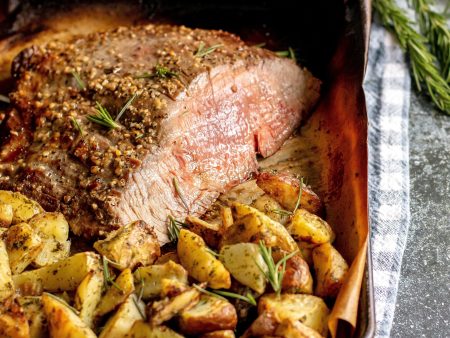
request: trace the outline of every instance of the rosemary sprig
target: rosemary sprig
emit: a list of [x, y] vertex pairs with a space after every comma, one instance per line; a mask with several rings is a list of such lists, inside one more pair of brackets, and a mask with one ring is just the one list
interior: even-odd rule
[[209, 248], [206, 248], [206, 251], [212, 255], [216, 257], [219, 257], [220, 255], [220, 254]]
[[115, 119], [115, 123], [116, 121], [117, 123], [127, 109], [129, 108], [132, 103], [136, 98], [138, 95], [136, 92], [125, 104], [117, 115]]
[[384, 25], [390, 28], [396, 35], [403, 50], [409, 53], [411, 66], [413, 75], [418, 91], [426, 90], [428, 94], [437, 107], [445, 113], [450, 114], [450, 87], [446, 81], [441, 75], [436, 65], [436, 58], [429, 51], [426, 46], [427, 42], [426, 38], [415, 31], [411, 22], [401, 9], [397, 6], [393, 0], [374, 0], [373, 5], [379, 14]]
[[205, 46], [204, 42], [200, 42], [198, 49], [194, 55], [194, 56], [198, 57], [202, 57], [207, 55], [213, 52], [218, 48], [222, 47], [223, 45], [224, 44], [219, 44], [213, 45], [209, 47], [205, 48]]
[[64, 305], [77, 315], [79, 315], [79, 311], [77, 310], [66, 302], [65, 300], [57, 296], [50, 293], [45, 292], [44, 294], [45, 294], [58, 301]]
[[10, 100], [8, 96], [0, 94], [0, 101], [6, 103], [8, 103], [9, 105], [10, 101]]
[[301, 203], [301, 199], [303, 190], [304, 181], [302, 176], [299, 181], [299, 193], [297, 199], [296, 204], [293, 211], [292, 212], [293, 215], [299, 207]]
[[97, 114], [95, 115], [92, 114], [87, 116], [87, 119], [90, 121], [111, 129], [120, 128], [120, 125], [114, 121], [114, 120], [106, 108], [102, 106], [99, 102], [96, 101], [96, 106]]
[[295, 62], [297, 62], [295, 51], [294, 52], [293, 48], [289, 47], [288, 50], [282, 51], [276, 51], [275, 54], [280, 57], [287, 57], [291, 59]]
[[108, 267], [109, 262], [111, 261], [104, 256], [102, 256], [103, 270], [104, 279], [104, 283], [105, 289], [109, 288], [111, 284], [113, 286], [120, 291], [123, 292], [123, 290], [111, 277], [109, 271], [109, 265]]
[[211, 290], [211, 291], [204, 289], [199, 286], [193, 283], [193, 287], [203, 293], [220, 299], [227, 300], [225, 297], [237, 299], [241, 300], [254, 306], [258, 305], [255, 299], [251, 293], [247, 293], [245, 296], [243, 295], [227, 291], [215, 290]]
[[159, 64], [158, 63], [155, 67], [155, 68], [153, 73], [148, 73], [146, 72], [141, 75], [140, 75], [135, 78], [163, 78], [163, 79], [175, 77], [179, 77], [178, 73], [167, 68]]
[[139, 300], [135, 300], [137, 299], [134, 297], [132, 297], [132, 299], [141, 317], [144, 321], [147, 319], [146, 314], [142, 312], [142, 310], [139, 305]]
[[272, 251], [271, 247], [267, 248], [263, 241], [259, 241], [259, 246], [260, 252], [264, 261], [267, 266], [268, 270], [264, 270], [260, 265], [259, 268], [264, 274], [266, 278], [270, 283], [273, 289], [277, 295], [280, 295], [284, 276], [286, 268], [286, 262], [291, 258], [298, 253], [298, 250], [286, 255], [275, 264], [272, 255]]
[[76, 118], [72, 117], [71, 120], [71, 122], [74, 128], [78, 131], [81, 136], [83, 135], [83, 131], [79, 123]]
[[189, 213], [189, 207], [186, 200], [185, 199], [183, 195], [179, 186], [179, 183], [177, 178], [175, 177], [174, 176], [173, 181], [174, 188], [177, 194], [185, 208]]
[[251, 47], [261, 48], [265, 47], [266, 43], [265, 42], [261, 42], [263, 43], [256, 44]]
[[450, 83], [450, 30], [448, 29], [446, 19], [444, 15], [435, 11], [430, 7], [435, 4], [433, 0], [413, 0], [412, 2], [418, 19], [420, 30], [428, 39], [432, 53], [435, 55], [440, 64], [442, 76], [443, 76], [447, 83]]
[[86, 88], [85, 84], [81, 79], [80, 75], [75, 71], [70, 72], [75, 79], [80, 89], [82, 90]]
[[290, 211], [282, 209], [270, 209], [269, 211], [273, 213], [278, 214], [284, 216], [291, 216], [293, 213]]
[[177, 220], [171, 215], [168, 216], [169, 221], [168, 230], [169, 236], [169, 240], [172, 242], [177, 242], [179, 235], [179, 233], [182, 227], [187, 227], [187, 224], [184, 223]]

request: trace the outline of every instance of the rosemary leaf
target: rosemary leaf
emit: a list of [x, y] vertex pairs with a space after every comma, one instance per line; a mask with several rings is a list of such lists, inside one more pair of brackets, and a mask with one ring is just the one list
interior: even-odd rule
[[189, 207], [183, 195], [179, 186], [178, 180], [175, 176], [173, 179], [173, 182], [174, 188], [177, 194], [185, 208], [189, 213]]
[[209, 248], [206, 248], [206, 251], [212, 255], [216, 257], [219, 257], [220, 256], [219, 253], [218, 253], [213, 250]]
[[292, 214], [293, 213], [287, 210], [279, 209], [271, 209], [270, 212], [284, 216], [291, 216]]
[[102, 106], [99, 102], [96, 101], [96, 106], [97, 114], [95, 115], [88, 115], [87, 118], [90, 121], [96, 123], [109, 129], [110, 129], [120, 128], [120, 125], [114, 121], [114, 120], [106, 108]]
[[159, 64], [158, 63], [155, 67], [155, 68], [153, 73], [150, 73], [146, 72], [141, 75], [137, 76], [136, 78], [163, 78], [163, 79], [175, 77], [179, 78], [179, 74]]
[[175, 219], [172, 215], [169, 215], [168, 217], [169, 221], [168, 230], [169, 236], [169, 240], [172, 242], [177, 242], [179, 235], [180, 229], [183, 227], [187, 227], [188, 225]]
[[256, 44], [251, 47], [261, 48], [265, 47], [266, 43], [265, 42], [261, 42], [263, 43]]
[[126, 103], [122, 108], [115, 118], [115, 122], [118, 122], [119, 120], [127, 109], [129, 108], [132, 103], [136, 98], [138, 95], [136, 92]]
[[75, 71], [70, 72], [75, 79], [78, 85], [81, 90], [85, 89], [86, 87], [84, 83], [81, 79], [80, 75]]
[[223, 300], [227, 300], [225, 297], [237, 299], [244, 301], [254, 306], [258, 305], [257, 304], [255, 299], [252, 294], [248, 293], [247, 292], [246, 296], [239, 294], [227, 291], [217, 290], [211, 290], [211, 291], [204, 289], [199, 286], [193, 283], [193, 287], [203, 293]]
[[47, 292], [43, 293], [58, 301], [68, 308], [77, 315], [79, 315], [79, 311], [75, 309], [75, 308], [71, 306], [63, 299], [57, 296], [50, 293], [45, 293]]
[[124, 291], [111, 277], [109, 271], [109, 267], [108, 265], [110, 261], [104, 256], [102, 256], [103, 269], [104, 281], [105, 289], [109, 288], [110, 286], [111, 285], [115, 287], [117, 289], [122, 292]]
[[3, 102], [4, 102], [9, 104], [10, 102], [10, 100], [8, 96], [0, 94], [0, 101]]
[[223, 44], [218, 44], [205, 48], [205, 44], [202, 42], [201, 42], [197, 51], [194, 55], [194, 56], [198, 57], [202, 57], [207, 55], [213, 52], [218, 48], [223, 47]]
[[287, 57], [291, 59], [295, 62], [297, 62], [295, 51], [294, 52], [293, 48], [289, 47], [288, 50], [282, 51], [276, 51], [275, 54], [280, 57]]
[[299, 193], [297, 199], [296, 204], [293, 211], [292, 212], [293, 215], [299, 207], [301, 203], [301, 199], [303, 191], [303, 186], [304, 182], [303, 181], [303, 177], [301, 177], [299, 183]]
[[132, 297], [132, 299], [141, 317], [144, 321], [147, 319], [145, 313], [143, 313], [141, 307], [139, 305], [139, 301], [137, 301], [135, 297]]
[[78, 131], [81, 136], [83, 135], [83, 131], [78, 121], [73, 117], [71, 118], [71, 122], [74, 128]]

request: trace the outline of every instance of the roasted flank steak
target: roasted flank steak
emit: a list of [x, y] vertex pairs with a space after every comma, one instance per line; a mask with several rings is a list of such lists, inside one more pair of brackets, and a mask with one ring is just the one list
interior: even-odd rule
[[[147, 25], [93, 34], [66, 42], [53, 42], [41, 47], [29, 47], [16, 57], [11, 68], [17, 87], [11, 95], [12, 108], [4, 125], [1, 158], [1, 187], [21, 192], [37, 200], [48, 210], [61, 210], [69, 220], [74, 233], [88, 237], [104, 234], [130, 221], [141, 219], [154, 226], [160, 243], [167, 242], [167, 218], [169, 214], [177, 218], [192, 214], [201, 214], [221, 193], [247, 178], [257, 170], [256, 155], [271, 156], [291, 134], [318, 99], [320, 82], [290, 59], [278, 57], [268, 50], [248, 46], [237, 37], [228, 33], [165, 25]], [[106, 109], [115, 120], [116, 128], [111, 128], [94, 121], [91, 117], [97, 115], [100, 106]]]

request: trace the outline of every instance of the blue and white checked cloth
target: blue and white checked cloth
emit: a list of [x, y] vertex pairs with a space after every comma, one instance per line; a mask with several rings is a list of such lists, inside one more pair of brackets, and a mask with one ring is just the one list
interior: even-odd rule
[[369, 50], [369, 60], [364, 87], [367, 101], [369, 122], [369, 213], [371, 228], [371, 239], [373, 262], [373, 273], [375, 292], [375, 303], [377, 327], [376, 332], [376, 338], [389, 337], [394, 315], [400, 269], [410, 221], [409, 196], [409, 154], [408, 121], [411, 82], [409, 72], [404, 55], [394, 37], [378, 24], [374, 22], [372, 27]]

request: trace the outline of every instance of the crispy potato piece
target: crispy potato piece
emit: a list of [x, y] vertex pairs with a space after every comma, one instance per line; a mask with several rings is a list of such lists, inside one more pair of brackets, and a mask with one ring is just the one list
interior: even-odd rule
[[261, 297], [258, 304], [258, 313], [261, 314], [264, 312], [271, 312], [275, 316], [282, 321], [285, 320], [300, 321], [305, 325], [315, 330], [320, 334], [326, 337], [328, 329], [327, 323], [329, 311], [324, 301], [320, 298], [312, 295], [296, 294], [281, 294], [279, 297], [274, 294], [269, 294]]
[[36, 287], [40, 286], [44, 290], [52, 292], [68, 291], [75, 290], [89, 272], [100, 270], [99, 257], [98, 255], [92, 252], [81, 252], [51, 265], [34, 270], [26, 271], [18, 275], [13, 275], [13, 281], [16, 288], [21, 290], [23, 295], [27, 295], [26, 290], [31, 286]]
[[220, 330], [234, 330], [237, 324], [237, 316], [236, 311], [233, 305], [227, 301], [219, 298], [207, 295], [201, 295], [200, 299], [197, 304], [190, 308], [181, 312], [179, 318], [180, 331], [185, 334], [196, 336], [208, 332]]
[[89, 272], [78, 287], [75, 295], [74, 302], [74, 306], [79, 312], [79, 316], [84, 323], [88, 326], [92, 328], [95, 310], [101, 298], [104, 281], [104, 277], [102, 271], [98, 270]]
[[[138, 268], [134, 273], [134, 279], [137, 294], [142, 294], [142, 299], [147, 300], [158, 296], [161, 294], [162, 288], [161, 281], [164, 279], [170, 279], [178, 281], [187, 285], [188, 281], [188, 272], [179, 264], [175, 263], [172, 261], [167, 261], [169, 262], [159, 265], [154, 265]], [[144, 290], [141, 292], [142, 285]]]
[[18, 297], [17, 300], [19, 304], [22, 308], [29, 325], [29, 338], [44, 338], [48, 337], [47, 319], [44, 312], [43, 307], [42, 301], [41, 297], [31, 296], [25, 296], [21, 297]]
[[171, 251], [162, 255], [156, 260], [154, 264], [157, 265], [161, 265], [167, 263], [168, 261], [172, 261], [175, 263], [179, 264], [180, 262], [179, 258], [176, 252], [177, 251]]
[[13, 211], [12, 224], [26, 222], [35, 215], [44, 211], [40, 205], [36, 202], [19, 193], [15, 192], [0, 190], [0, 202], [11, 205]]
[[169, 297], [171, 298], [176, 296], [187, 290], [189, 288], [188, 284], [172, 279], [167, 279], [165, 278], [161, 280], [161, 292], [160, 297], [162, 298]]
[[180, 232], [177, 246], [177, 250], [181, 263], [192, 277], [201, 282], [208, 282], [209, 286], [216, 289], [223, 288], [228, 289], [231, 285], [231, 281], [230, 274], [223, 265], [214, 255], [210, 253], [203, 239], [195, 233], [185, 229], [181, 229]]
[[296, 293], [313, 294], [313, 279], [308, 265], [304, 259], [300, 255], [296, 255], [286, 261], [286, 268], [284, 276], [282, 283], [282, 291], [288, 293]]
[[[275, 173], [263, 172], [258, 175], [256, 183], [262, 190], [281, 204], [287, 211], [293, 211], [297, 203], [300, 190], [300, 180], [293, 175], [286, 172]], [[300, 207], [305, 209], [314, 214], [318, 213], [322, 208], [322, 204], [318, 196], [307, 186], [303, 184]]]
[[215, 248], [217, 247], [221, 239], [220, 226], [219, 224], [209, 223], [198, 218], [193, 216], [187, 216], [185, 220], [189, 227], [189, 230], [195, 233], [205, 240], [208, 246]]
[[231, 208], [230, 208], [226, 206], [221, 206], [220, 211], [220, 215], [222, 223], [222, 225], [219, 231], [220, 231], [222, 235], [226, 230], [226, 229], [230, 227], [234, 222], [232, 214]]
[[38, 268], [50, 265], [69, 257], [70, 251], [71, 242], [69, 241], [60, 242], [51, 238], [47, 239], [43, 239], [43, 247], [33, 261], [32, 265]]
[[301, 241], [297, 241], [297, 244], [301, 254], [303, 258], [308, 264], [310, 266], [312, 266], [313, 262], [312, 257], [312, 251], [314, 248], [317, 245]]
[[14, 286], [12, 278], [12, 275], [10, 267], [8, 254], [6, 249], [6, 245], [4, 241], [0, 239], [0, 303], [14, 294]]
[[253, 243], [240, 243], [236, 244], [223, 246], [220, 252], [220, 259], [226, 268], [236, 280], [260, 294], [264, 293], [266, 286], [266, 278], [263, 271], [267, 271], [267, 267], [261, 254], [258, 245]]
[[273, 220], [258, 210], [247, 205], [234, 202], [231, 207], [235, 216], [235, 223], [228, 229], [223, 238], [222, 245], [233, 244], [247, 242], [259, 243], [262, 239], [268, 247], [278, 247], [288, 252], [292, 252], [298, 249], [294, 240], [283, 225]]
[[199, 291], [193, 288], [191, 288], [172, 298], [167, 298], [160, 301], [156, 301], [148, 308], [150, 313], [150, 323], [154, 326], [158, 326], [167, 321], [171, 319], [182, 311], [190, 308], [196, 305], [200, 299], [200, 295]]
[[110, 286], [103, 297], [101, 297], [100, 304], [99, 302], [95, 312], [96, 316], [102, 316], [109, 312], [113, 310], [127, 299], [129, 295], [133, 293], [135, 290], [133, 275], [131, 269], [127, 268], [117, 277], [115, 281], [115, 285]]
[[13, 217], [13, 209], [11, 205], [6, 203], [0, 202], [0, 227], [8, 227], [11, 225]]
[[137, 320], [133, 325], [131, 329], [125, 337], [126, 338], [184, 338], [180, 335], [166, 326], [157, 326], [155, 327], [150, 325], [150, 324], [140, 320]]
[[94, 247], [100, 254], [106, 257], [110, 260], [116, 263], [121, 270], [128, 268], [133, 269], [140, 264], [144, 266], [153, 264], [160, 255], [160, 247], [155, 233], [152, 227], [143, 221], [135, 221], [109, 234], [106, 239], [95, 242]]
[[290, 217], [287, 214], [283, 214], [282, 210], [282, 206], [273, 198], [266, 194], [265, 194], [254, 201], [251, 206], [258, 210], [262, 212], [275, 221], [285, 225]]
[[344, 281], [348, 271], [348, 265], [345, 260], [335, 248], [330, 243], [326, 243], [314, 248], [312, 254], [314, 267], [316, 275], [316, 283], [315, 294], [322, 297], [336, 297]]
[[29, 324], [22, 308], [16, 303], [11, 299], [1, 304], [0, 313], [0, 337], [15, 338], [29, 338], [30, 336]]
[[289, 338], [324, 338], [316, 331], [303, 324], [299, 321], [284, 320], [277, 328], [275, 331], [275, 335], [280, 337]]
[[258, 337], [273, 337], [277, 328], [279, 324], [280, 320], [274, 313], [265, 311], [259, 314], [259, 315], [247, 329], [241, 338]]
[[209, 332], [201, 335], [200, 338], [235, 338], [235, 335], [233, 330], [219, 330], [217, 331]]
[[37, 256], [43, 247], [43, 243], [41, 239], [27, 223], [19, 223], [10, 227], [7, 232], [5, 240], [9, 258], [12, 274], [20, 274]]
[[335, 235], [332, 229], [327, 222], [323, 220], [319, 217], [311, 213], [304, 209], [298, 209], [293, 216], [291, 222], [286, 226], [289, 232], [295, 240], [300, 240], [309, 243], [318, 244], [322, 244], [328, 242], [333, 242]]
[[61, 300], [47, 293], [43, 293], [42, 300], [43, 308], [47, 318], [50, 335], [53, 338], [67, 337], [88, 338], [95, 338], [96, 336], [92, 330]]

